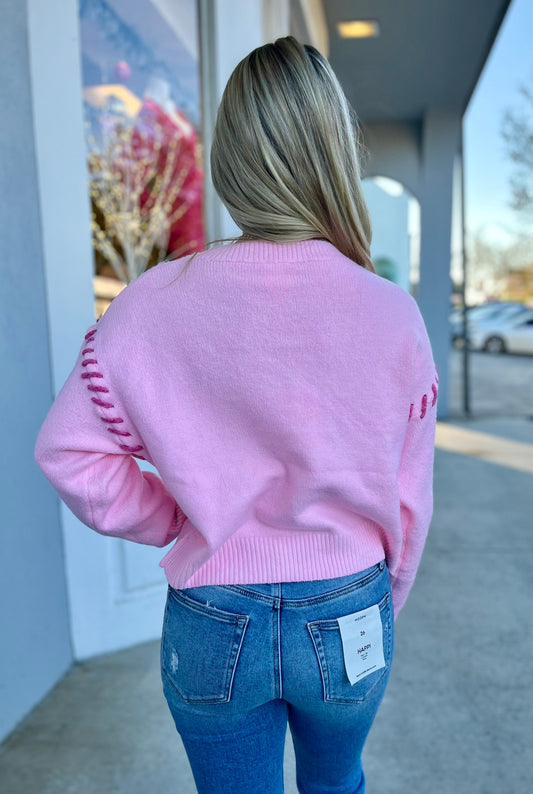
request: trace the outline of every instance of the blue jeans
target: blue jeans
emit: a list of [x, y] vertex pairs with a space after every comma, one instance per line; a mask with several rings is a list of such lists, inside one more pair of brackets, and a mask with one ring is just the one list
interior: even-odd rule
[[[387, 684], [393, 654], [394, 620], [389, 576], [385, 561], [357, 574], [321, 581], [262, 584], [204, 586], [178, 590], [168, 587], [161, 646], [161, 670], [164, 694], [187, 753], [199, 794], [281, 794], [283, 790], [283, 760], [286, 728], [289, 723], [295, 751], [298, 789], [301, 794], [363, 794], [366, 786], [360, 756]], [[337, 618], [378, 604], [380, 608], [385, 666], [351, 685], [347, 677]]]

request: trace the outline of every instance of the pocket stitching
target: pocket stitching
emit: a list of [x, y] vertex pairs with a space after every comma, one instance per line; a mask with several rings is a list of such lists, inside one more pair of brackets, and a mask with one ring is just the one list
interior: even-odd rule
[[[319, 625], [324, 627], [328, 630], [334, 628], [338, 628], [337, 618], [333, 619], [321, 619], [312, 621], [306, 625], [312, 626]], [[378, 604], [380, 610], [380, 614], [385, 610], [389, 603], [391, 597], [388, 591], [381, 599]]]
[[[168, 670], [164, 660], [169, 650], [169, 641], [166, 634], [161, 646], [161, 670], [168, 682], [184, 702], [192, 704], [204, 705], [224, 703], [228, 703], [231, 699], [235, 674], [250, 616], [233, 614], [226, 612], [222, 615], [216, 613], [223, 610], [195, 608], [205, 606], [186, 598], [175, 598], [176, 601], [184, 607], [210, 618], [215, 618], [220, 622], [233, 625], [234, 630], [231, 642], [231, 651], [221, 677], [223, 684], [221, 688], [222, 693], [220, 696], [194, 697], [186, 696], [180, 689], [173, 677]], [[165, 610], [165, 622], [169, 612], [168, 601]], [[236, 644], [235, 639], [240, 633], [240, 638]]]
[[216, 619], [222, 622], [233, 623], [237, 619], [247, 619], [247, 616], [228, 612], [197, 601], [189, 597], [180, 591], [174, 590], [169, 590], [170, 594], [173, 599], [192, 610]]
[[[337, 696], [330, 694], [331, 687], [330, 683], [329, 668], [320, 631], [322, 627], [325, 631], [337, 630], [340, 638], [340, 631], [336, 619], [318, 620], [307, 623], [307, 627], [314, 645], [323, 686], [323, 698], [325, 702], [345, 704], [353, 704], [360, 703], [368, 698], [382, 680], [386, 673], [390, 670], [391, 627], [390, 608], [386, 623], [382, 626], [387, 643], [386, 650], [384, 647], [385, 664], [382, 673], [369, 690], [360, 698]], [[390, 607], [390, 593], [386, 593], [378, 603], [381, 615], [387, 607]], [[344, 652], [342, 656], [343, 670], [345, 674], [344, 657]], [[321, 648], [318, 648], [314, 632]]]
[[[326, 682], [325, 677], [328, 676], [327, 665], [322, 665], [320, 658], [320, 652], [317, 646], [314, 633], [313, 628], [308, 622], [307, 627], [313, 643], [318, 661], [320, 674], [321, 675], [323, 694], [323, 700], [327, 702], [327, 686]], [[323, 651], [322, 641], [319, 632], [317, 638], [321, 646], [321, 650]]]

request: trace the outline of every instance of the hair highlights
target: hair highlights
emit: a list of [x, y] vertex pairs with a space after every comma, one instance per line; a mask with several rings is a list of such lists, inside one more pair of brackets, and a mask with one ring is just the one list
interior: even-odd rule
[[362, 191], [360, 158], [365, 150], [360, 138], [358, 122], [328, 61], [313, 46], [300, 44], [294, 37], [288, 36], [257, 48], [240, 61], [229, 78], [218, 109], [211, 152], [211, 172], [215, 189], [245, 238], [260, 239], [276, 242], [290, 242], [311, 239], [326, 239], [346, 256], [365, 268], [374, 271], [370, 255], [371, 223]]

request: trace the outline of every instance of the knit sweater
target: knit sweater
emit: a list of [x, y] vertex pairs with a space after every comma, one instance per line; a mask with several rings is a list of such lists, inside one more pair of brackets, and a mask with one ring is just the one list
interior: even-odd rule
[[[386, 559], [391, 577], [395, 615], [401, 610], [416, 575], [432, 513], [432, 481], [438, 380], [426, 329], [415, 300], [401, 288], [355, 264], [324, 239], [290, 243], [239, 241], [197, 254], [185, 275], [177, 278], [189, 257], [159, 264], [128, 285], [84, 337], [76, 364], [52, 406], [38, 436], [35, 453], [38, 465], [73, 513], [96, 532], [159, 547], [175, 542], [160, 562], [172, 587], [329, 579], [355, 573]], [[136, 459], [147, 460], [159, 472], [143, 471]]]

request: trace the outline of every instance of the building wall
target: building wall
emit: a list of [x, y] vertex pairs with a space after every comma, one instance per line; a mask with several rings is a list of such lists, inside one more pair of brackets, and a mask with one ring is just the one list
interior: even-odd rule
[[3, 0], [1, 9], [0, 42], [0, 99], [3, 110], [0, 131], [0, 366], [3, 387], [0, 391], [0, 409], [2, 417], [2, 476], [0, 480], [0, 559], [2, 563], [0, 582], [0, 620], [2, 639], [0, 661], [0, 741], [17, 723], [47, 692], [71, 665], [72, 658], [58, 499], [47, 486], [33, 459], [33, 449], [38, 429], [50, 404], [52, 391], [50, 371], [39, 201], [36, 173], [28, 50], [27, 5], [19, 0]]
[[406, 291], [410, 291], [410, 245], [408, 215], [409, 203], [409, 198], [405, 189], [400, 195], [392, 195], [388, 193], [372, 180], [368, 179], [363, 182], [363, 190], [372, 221], [372, 236], [371, 253], [374, 263], [380, 258], [388, 258], [395, 263], [394, 281]]
[[[215, 86], [214, 103], [217, 107], [229, 76], [240, 60], [254, 48], [263, 44], [263, 18], [264, 10], [262, 0], [247, 1], [243, 0], [214, 0], [216, 38], [215, 57]], [[222, 237], [240, 236], [241, 231], [236, 225], [224, 206], [218, 201], [219, 215], [218, 227]], [[278, 23], [276, 11], [282, 14], [284, 3], [277, 3], [271, 10], [270, 21], [272, 28]]]
[[449, 316], [451, 285], [450, 272], [452, 225], [453, 175], [458, 146], [461, 117], [459, 112], [428, 109], [421, 124], [375, 124], [364, 127], [364, 139], [369, 151], [366, 177], [385, 176], [403, 184], [420, 203], [420, 264], [417, 300], [428, 331], [439, 376], [438, 418], [445, 419], [449, 412]]
[[[92, 641], [96, 625], [104, 635], [110, 622], [105, 603], [84, 611], [79, 604], [93, 604], [102, 572], [108, 569], [107, 550], [102, 550], [101, 538], [83, 528], [58, 499], [35, 464], [33, 454], [36, 436], [52, 401], [69, 372], [77, 354], [80, 336], [92, 315], [92, 269], [84, 145], [79, 97], [79, 37], [76, 0], [44, 4], [39, 0], [2, 0], [0, 34], [3, 108], [9, 108], [0, 125], [0, 243], [3, 257], [0, 272], [0, 363], [3, 379], [3, 454], [8, 463], [0, 482], [3, 511], [0, 520], [1, 544], [0, 609], [3, 652], [0, 656], [0, 742], [70, 668], [73, 660], [108, 649]], [[209, 10], [214, 46], [211, 52], [211, 97], [215, 106], [232, 67], [252, 48], [262, 43], [262, 0], [199, 0]], [[219, 205], [221, 233], [232, 234], [237, 228]], [[150, 635], [155, 637], [161, 626], [158, 618]]]
[[383, 176], [396, 180], [406, 187], [413, 196], [420, 200], [421, 186], [421, 154], [420, 150], [422, 131], [422, 126], [416, 123], [408, 124], [376, 124], [366, 125], [363, 130], [365, 144], [368, 149], [368, 160], [365, 172], [366, 177]]

